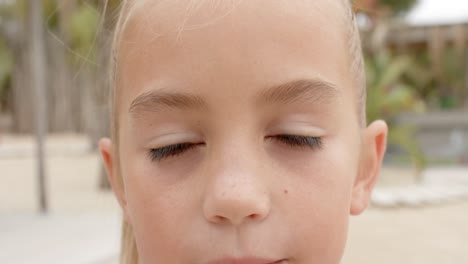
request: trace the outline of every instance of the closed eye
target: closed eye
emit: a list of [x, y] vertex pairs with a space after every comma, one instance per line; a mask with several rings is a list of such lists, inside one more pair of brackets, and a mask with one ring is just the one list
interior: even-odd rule
[[200, 145], [205, 144], [203, 143], [189, 143], [185, 142], [187, 143], [180, 143], [162, 147], [154, 149], [149, 150], [149, 157], [153, 162], [156, 161], [160, 161], [167, 158], [177, 156], [182, 154]]
[[[270, 139], [286, 145], [290, 147], [301, 148], [320, 149], [324, 146], [321, 137], [300, 136], [283, 134], [285, 135], [278, 135], [266, 137]], [[162, 147], [153, 149], [150, 150], [148, 154], [151, 161], [160, 161], [164, 159], [181, 155], [190, 150], [200, 145], [204, 145], [204, 143], [191, 143], [185, 142]]]
[[318, 137], [305, 136], [291, 135], [283, 134], [285, 135], [278, 135], [267, 137], [273, 140], [282, 143], [290, 147], [303, 148], [320, 149], [323, 147], [323, 143], [322, 138]]

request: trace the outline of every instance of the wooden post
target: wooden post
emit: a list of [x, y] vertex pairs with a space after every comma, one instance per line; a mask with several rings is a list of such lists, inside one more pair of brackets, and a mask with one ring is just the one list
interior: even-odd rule
[[445, 39], [443, 37], [442, 30], [440, 26], [433, 26], [430, 31], [429, 49], [431, 60], [433, 74], [436, 76], [437, 81], [437, 85], [441, 85], [442, 73], [442, 53], [444, 46]]
[[40, 213], [47, 213], [48, 210], [47, 195], [44, 154], [44, 138], [47, 130], [46, 101], [47, 100], [46, 93], [46, 64], [44, 38], [44, 25], [42, 17], [42, 1], [34, 0], [28, 0], [28, 10], [30, 18], [31, 37], [30, 50], [31, 83], [34, 96], [35, 118], [35, 129], [37, 145], [37, 169], [38, 183], [39, 205]]
[[465, 109], [468, 110], [468, 44], [467, 46], [468, 38], [468, 24], [462, 24], [460, 30], [460, 37], [459, 42], [459, 46], [461, 57], [462, 58], [464, 58], [464, 62], [462, 64], [463, 70], [464, 68], [464, 72], [463, 79], [464, 77], [462, 97], [463, 102], [462, 103]]
[[466, 75], [468, 67], [467, 63], [465, 61], [466, 55], [465, 47], [466, 49], [466, 41], [467, 41], [465, 28], [466, 28], [465, 24], [458, 24], [453, 27], [454, 40], [454, 44], [458, 58], [460, 58], [459, 65], [462, 69], [462, 76], [459, 77], [462, 78], [462, 82], [456, 87], [456, 94], [457, 98], [459, 98], [461, 106], [466, 106], [467, 102], [466, 101], [466, 85], [468, 77]]
[[465, 52], [465, 59], [464, 68], [465, 72], [464, 77], [464, 93], [463, 104], [465, 109], [468, 110], [468, 52]]

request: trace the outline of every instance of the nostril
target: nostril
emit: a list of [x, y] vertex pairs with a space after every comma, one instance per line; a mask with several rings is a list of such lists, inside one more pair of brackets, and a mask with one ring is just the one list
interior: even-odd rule
[[221, 223], [227, 220], [227, 218], [223, 216], [217, 215], [215, 216], [214, 216], [212, 220], [213, 220], [213, 222], [217, 223]]
[[[212, 222], [217, 223], [222, 223], [229, 222], [234, 219], [230, 219], [230, 218], [220, 215], [216, 215], [211, 218], [211, 220]], [[261, 215], [259, 214], [251, 214], [244, 217], [252, 220], [256, 220], [261, 218]]]
[[261, 216], [258, 214], [252, 214], [247, 217], [253, 220], [257, 219]]

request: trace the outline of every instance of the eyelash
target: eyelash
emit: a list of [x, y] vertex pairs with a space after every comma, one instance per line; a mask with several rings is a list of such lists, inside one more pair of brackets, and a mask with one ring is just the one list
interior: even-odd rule
[[[269, 138], [278, 142], [286, 145], [293, 148], [309, 148], [313, 150], [322, 149], [323, 145], [322, 138], [318, 137], [301, 136], [293, 135], [277, 135], [268, 137]], [[202, 145], [205, 143], [180, 143], [158, 148], [149, 150], [149, 158], [153, 161], [160, 161], [168, 158], [177, 156], [200, 145]]]
[[155, 149], [151, 149], [149, 153], [149, 158], [150, 156], [151, 161], [160, 161], [166, 158], [172, 157], [180, 155], [189, 150], [196, 147], [197, 145], [201, 145], [202, 144], [190, 143], [177, 143], [179, 144], [175, 144]]
[[308, 148], [310, 148], [314, 150], [319, 149], [321, 149], [323, 145], [322, 138], [320, 137], [300, 136], [294, 135], [275, 135], [277, 136], [268, 137], [270, 138], [281, 143], [283, 143], [291, 147]]

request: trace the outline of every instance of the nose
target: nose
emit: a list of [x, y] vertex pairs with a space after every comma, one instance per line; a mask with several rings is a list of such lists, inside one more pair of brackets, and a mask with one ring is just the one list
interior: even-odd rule
[[219, 168], [209, 175], [211, 179], [205, 192], [203, 207], [205, 217], [207, 221], [217, 224], [229, 224], [238, 226], [246, 222], [257, 222], [261, 221], [267, 217], [270, 211], [270, 201], [269, 192], [265, 181], [258, 172], [251, 166], [240, 166], [235, 166], [216, 166]]

